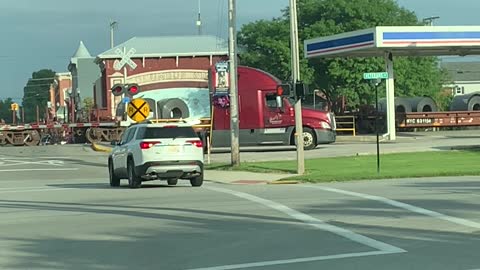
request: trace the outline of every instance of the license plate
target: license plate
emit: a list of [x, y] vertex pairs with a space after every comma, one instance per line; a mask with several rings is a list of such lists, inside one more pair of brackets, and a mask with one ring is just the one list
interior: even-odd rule
[[168, 146], [167, 151], [169, 153], [179, 153], [181, 150], [180, 146]]

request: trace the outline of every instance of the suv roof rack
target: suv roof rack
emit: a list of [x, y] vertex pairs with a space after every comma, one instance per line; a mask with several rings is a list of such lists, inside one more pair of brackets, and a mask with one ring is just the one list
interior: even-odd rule
[[202, 129], [207, 128], [211, 128], [212, 122], [211, 123], [211, 118], [202, 118], [191, 121], [187, 121], [186, 119], [180, 119], [146, 119], [142, 121], [133, 123], [130, 125], [149, 124], [166, 124], [170, 123], [175, 124], [173, 123], [182, 124], [186, 124], [191, 125], [195, 128], [200, 128]]
[[160, 123], [189, 123], [186, 120], [182, 119], [148, 119], [144, 121], [149, 124]]

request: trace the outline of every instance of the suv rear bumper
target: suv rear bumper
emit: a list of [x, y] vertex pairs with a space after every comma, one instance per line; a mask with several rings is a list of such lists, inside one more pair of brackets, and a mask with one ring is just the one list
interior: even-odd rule
[[155, 175], [159, 178], [179, 178], [189, 176], [193, 176], [203, 174], [203, 162], [199, 161], [177, 161], [179, 162], [171, 161], [161, 161], [159, 162], [147, 162], [142, 165], [136, 166], [135, 170], [137, 175], [141, 176], [150, 175]]

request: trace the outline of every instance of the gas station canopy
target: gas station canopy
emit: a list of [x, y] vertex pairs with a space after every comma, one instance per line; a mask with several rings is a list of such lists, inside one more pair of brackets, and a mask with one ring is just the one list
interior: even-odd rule
[[304, 44], [306, 58], [311, 58], [318, 57], [322, 58], [343, 57], [363, 57], [384, 56], [385, 52], [391, 53], [395, 56], [436, 56], [457, 55], [461, 56], [472, 55], [480, 55], [480, 26], [380, 26], [374, 28], [344, 33], [336, 35], [306, 40]]
[[[457, 55], [461, 56], [472, 55], [480, 55], [480, 26], [378, 26], [378, 27], [308, 40], [304, 42], [305, 58], [364, 57], [384, 56], [387, 75], [386, 82], [387, 112], [387, 124], [388, 132], [384, 136], [388, 136], [391, 141], [396, 139], [394, 92], [394, 56], [438, 56]], [[378, 72], [378, 70], [366, 71], [369, 72]]]

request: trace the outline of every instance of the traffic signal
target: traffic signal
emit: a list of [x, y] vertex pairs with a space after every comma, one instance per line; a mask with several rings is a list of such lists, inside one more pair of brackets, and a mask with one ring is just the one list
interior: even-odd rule
[[229, 80], [230, 82], [229, 73], [229, 66], [228, 62], [219, 62], [215, 64], [215, 73], [214, 80], [215, 78], [214, 85], [215, 89], [228, 89], [229, 87]]
[[290, 84], [278, 84], [276, 90], [277, 96], [290, 96], [291, 92], [291, 88]]
[[13, 111], [17, 111], [19, 107], [20, 106], [16, 103], [12, 103], [11, 106], [11, 110]]
[[120, 84], [115, 84], [111, 89], [113, 95], [116, 96], [121, 96], [124, 92], [124, 85]]
[[302, 98], [306, 96], [307, 89], [306, 85], [302, 82], [297, 82], [295, 85], [295, 93], [297, 98]]
[[138, 84], [128, 84], [126, 87], [126, 92], [129, 96], [133, 96], [139, 93], [140, 92], [140, 88]]

